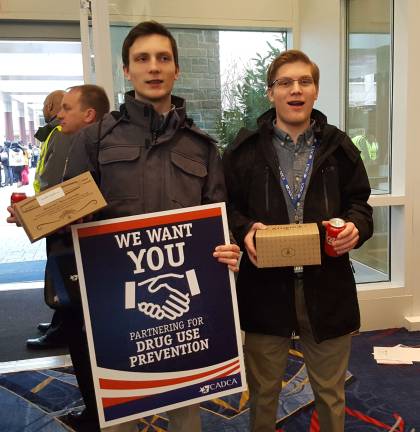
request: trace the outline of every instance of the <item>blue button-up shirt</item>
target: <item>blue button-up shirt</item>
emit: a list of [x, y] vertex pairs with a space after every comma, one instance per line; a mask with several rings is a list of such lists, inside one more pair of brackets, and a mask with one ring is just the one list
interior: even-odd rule
[[[296, 145], [290, 136], [284, 131], [276, 127], [275, 121], [274, 124], [274, 132], [272, 141], [278, 158], [279, 164], [283, 172], [292, 191], [294, 197], [298, 194], [299, 190], [311, 150], [314, 143], [313, 123], [304, 133], [299, 136]], [[312, 171], [312, 165], [307, 176], [305, 187], [300, 200], [297, 204], [297, 208], [295, 210], [288, 193], [282, 181], [279, 186], [283, 192], [287, 206], [288, 214], [290, 223], [303, 223], [303, 219], [304, 203], [307, 189], [310, 179]]]

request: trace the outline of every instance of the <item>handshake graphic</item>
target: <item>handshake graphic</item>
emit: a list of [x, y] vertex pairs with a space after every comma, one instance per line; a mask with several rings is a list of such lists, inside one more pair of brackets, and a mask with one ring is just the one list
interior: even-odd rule
[[[142, 301], [137, 305], [139, 311], [152, 318], [159, 320], [166, 318], [171, 320], [175, 320], [179, 318], [189, 311], [190, 297], [200, 294], [200, 290], [196, 275], [195, 270], [188, 270], [183, 274], [169, 273], [157, 276], [138, 283], [134, 282], [125, 282], [125, 309], [136, 309], [136, 287], [143, 287], [141, 294]], [[185, 287], [185, 279], [189, 289], [189, 293], [184, 294], [185, 288], [182, 290], [171, 285], [178, 286], [183, 279]]]

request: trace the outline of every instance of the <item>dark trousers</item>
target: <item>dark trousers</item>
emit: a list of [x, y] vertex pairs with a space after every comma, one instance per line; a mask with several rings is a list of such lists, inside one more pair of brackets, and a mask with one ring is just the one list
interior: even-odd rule
[[64, 325], [70, 354], [75, 374], [78, 382], [79, 388], [85, 404], [88, 413], [96, 425], [96, 431], [93, 426], [92, 432], [100, 431], [99, 422], [97, 416], [97, 410], [92, 373], [90, 362], [89, 353], [81, 306], [73, 306], [65, 310], [64, 319]]
[[12, 167], [6, 166], [3, 165], [3, 167], [5, 175], [5, 185], [12, 185], [13, 183], [13, 172]]

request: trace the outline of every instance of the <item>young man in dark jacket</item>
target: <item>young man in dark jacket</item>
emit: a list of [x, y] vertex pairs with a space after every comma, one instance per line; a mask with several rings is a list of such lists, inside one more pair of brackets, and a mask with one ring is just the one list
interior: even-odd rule
[[[197, 128], [187, 119], [184, 100], [172, 95], [172, 88], [179, 74], [178, 54], [175, 39], [165, 27], [155, 22], [143, 22], [132, 29], [125, 39], [122, 50], [124, 73], [135, 89], [127, 94], [119, 113], [113, 113], [105, 117], [100, 124], [84, 129], [76, 140], [69, 155], [66, 179], [89, 170], [97, 182], [108, 204], [96, 217], [100, 219], [134, 215], [225, 201], [226, 195], [222, 163], [213, 139]], [[176, 432], [200, 432], [199, 406], [193, 405], [168, 412], [169, 430]], [[240, 248], [235, 245], [220, 245], [214, 253], [215, 258], [235, 271]], [[91, 407], [94, 403], [92, 383], [87, 383], [84, 394], [85, 401], [92, 400]], [[130, 424], [109, 428], [113, 431], [127, 430]], [[85, 341], [80, 341], [86, 352], [85, 370], [89, 364]], [[137, 426], [133, 425], [133, 430], [137, 430]]]
[[[360, 320], [356, 289], [348, 253], [352, 249], [360, 246], [373, 234], [372, 208], [367, 203], [370, 193], [368, 178], [358, 150], [345, 133], [328, 124], [325, 116], [313, 108], [319, 89], [319, 69], [303, 52], [291, 50], [283, 53], [274, 60], [267, 73], [268, 97], [274, 107], [259, 118], [257, 131], [242, 130], [226, 152], [224, 158], [228, 194], [230, 226], [237, 241], [246, 250], [241, 265], [237, 284], [239, 308], [242, 328], [245, 332], [245, 358], [250, 396], [251, 432], [274, 432], [280, 386], [286, 365], [291, 336], [299, 333], [308, 374], [313, 391], [322, 432], [343, 432], [345, 411], [344, 384], [351, 344], [350, 333], [360, 328]], [[321, 245], [321, 265], [262, 269], [256, 267], [255, 231], [271, 224], [305, 223], [314, 222], [319, 225], [322, 246], [327, 222], [332, 217], [343, 218], [346, 224], [333, 246], [339, 256], [333, 258], [326, 255]]]

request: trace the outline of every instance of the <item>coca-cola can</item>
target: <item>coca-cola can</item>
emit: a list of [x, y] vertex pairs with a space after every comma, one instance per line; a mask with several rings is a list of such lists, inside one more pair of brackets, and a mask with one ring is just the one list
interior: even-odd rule
[[338, 218], [333, 218], [328, 221], [328, 225], [326, 229], [325, 245], [324, 248], [326, 254], [332, 257], [336, 257], [338, 256], [334, 249], [333, 245], [338, 235], [345, 227], [345, 220]]
[[11, 205], [12, 205], [27, 198], [27, 197], [26, 193], [22, 192], [13, 192], [11, 195]]

